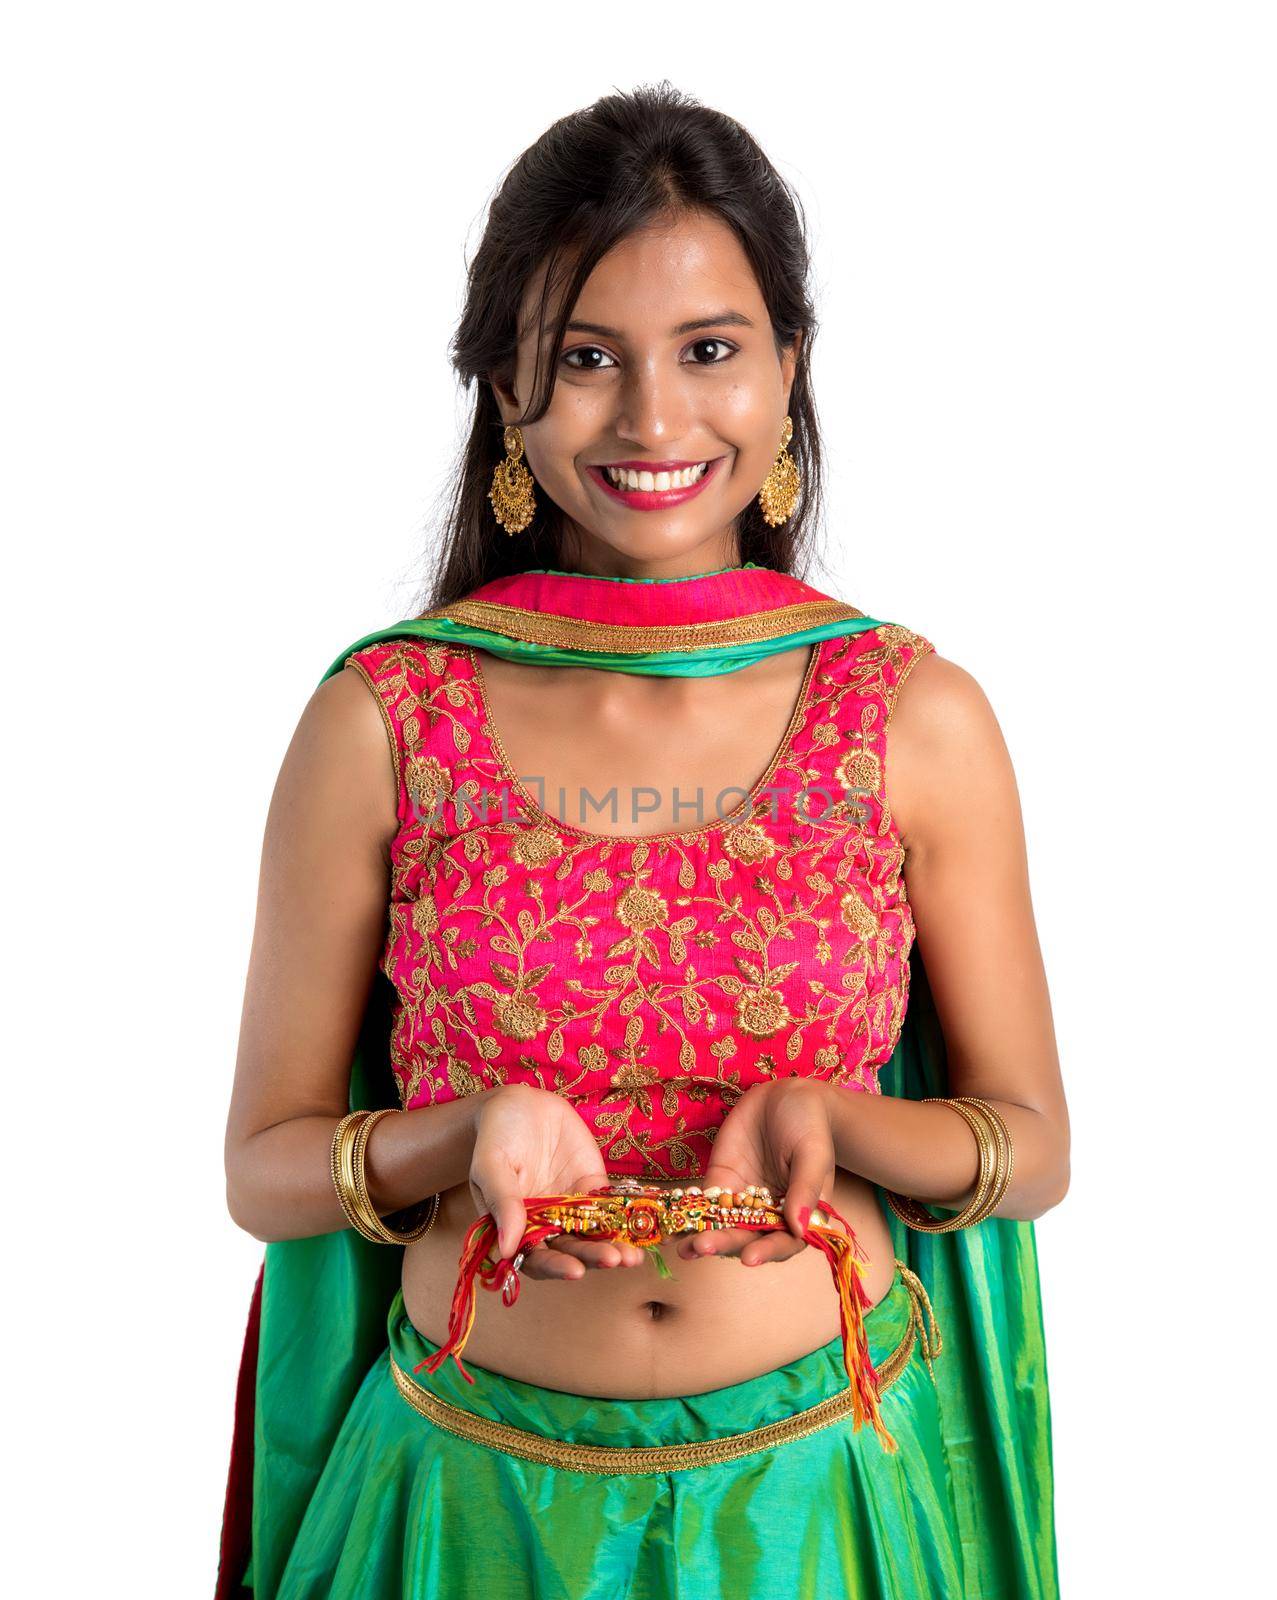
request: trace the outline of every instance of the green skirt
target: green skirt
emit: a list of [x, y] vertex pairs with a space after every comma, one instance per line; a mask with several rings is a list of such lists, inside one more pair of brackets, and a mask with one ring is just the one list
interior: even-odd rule
[[900, 1448], [889, 1455], [870, 1426], [853, 1431], [841, 1338], [761, 1376], [701, 1394], [657, 1399], [598, 1398], [545, 1388], [468, 1363], [473, 1386], [447, 1361], [433, 1375], [412, 1370], [439, 1347], [414, 1328], [397, 1293], [388, 1313], [388, 1346], [368, 1370], [337, 1437], [285, 1565], [276, 1600], [718, 1600], [830, 1600], [962, 1600], [963, 1554], [931, 1363], [944, 1359], [924, 1289], [899, 1261], [891, 1290], [865, 1317], [870, 1353], [881, 1378], [883, 1420]]

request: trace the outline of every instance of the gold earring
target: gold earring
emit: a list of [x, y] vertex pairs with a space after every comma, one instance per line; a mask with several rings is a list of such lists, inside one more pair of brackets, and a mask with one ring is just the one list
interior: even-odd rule
[[792, 513], [797, 501], [800, 483], [800, 475], [796, 462], [786, 449], [793, 435], [792, 419], [787, 415], [784, 420], [782, 438], [779, 450], [760, 491], [759, 498], [764, 518], [771, 526], [781, 525]]
[[516, 426], [507, 426], [504, 431], [504, 443], [507, 455], [495, 468], [489, 496], [497, 520], [511, 536], [526, 529], [533, 519], [536, 503], [533, 487], [534, 479], [522, 461], [524, 448], [521, 430]]

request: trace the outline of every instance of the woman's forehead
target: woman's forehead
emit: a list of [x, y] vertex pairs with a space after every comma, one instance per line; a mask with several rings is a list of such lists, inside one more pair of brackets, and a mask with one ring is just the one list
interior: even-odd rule
[[[572, 310], [571, 324], [586, 324], [576, 330], [617, 338], [676, 338], [695, 330], [696, 325], [758, 326], [765, 312], [758, 283], [742, 247], [731, 229], [713, 218], [676, 228], [670, 225], [646, 227], [620, 241], [593, 267]], [[551, 332], [572, 272], [574, 256], [564, 255], [557, 264], [541, 330], [543, 339]], [[524, 295], [520, 339], [534, 337], [547, 266], [536, 269]]]

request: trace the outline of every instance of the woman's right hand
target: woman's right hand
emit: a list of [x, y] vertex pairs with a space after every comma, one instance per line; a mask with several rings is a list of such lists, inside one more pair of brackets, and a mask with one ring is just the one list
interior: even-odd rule
[[[525, 1197], [589, 1191], [609, 1181], [597, 1142], [584, 1120], [563, 1096], [526, 1084], [501, 1086], [480, 1096], [476, 1114], [474, 1144], [468, 1182], [477, 1214], [490, 1213], [498, 1225], [498, 1253], [507, 1260], [515, 1255], [526, 1226]], [[582, 1278], [587, 1267], [608, 1268], [641, 1264], [647, 1253], [638, 1246], [588, 1240], [577, 1235], [559, 1235], [528, 1251], [520, 1270], [529, 1277], [544, 1279]]]

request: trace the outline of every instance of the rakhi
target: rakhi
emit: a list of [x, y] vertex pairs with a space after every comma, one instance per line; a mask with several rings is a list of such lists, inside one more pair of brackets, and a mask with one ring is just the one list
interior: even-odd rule
[[[527, 1252], [554, 1236], [572, 1234], [644, 1247], [665, 1277], [671, 1273], [657, 1251], [665, 1240], [689, 1232], [733, 1227], [764, 1232], [787, 1228], [783, 1215], [784, 1196], [775, 1201], [764, 1186], [749, 1185], [739, 1196], [717, 1186], [664, 1188], [625, 1178], [582, 1193], [529, 1197], [524, 1200], [527, 1222], [515, 1256], [491, 1259], [500, 1236], [492, 1213], [483, 1213], [467, 1231], [462, 1245], [458, 1280], [452, 1301], [446, 1341], [412, 1370], [434, 1372], [450, 1356], [467, 1383], [475, 1382], [460, 1358], [476, 1315], [476, 1278], [491, 1291], [500, 1290], [504, 1305], [514, 1305], [520, 1289], [519, 1269]], [[863, 1314], [871, 1306], [862, 1284], [867, 1261], [852, 1229], [829, 1202], [813, 1210], [801, 1237], [828, 1258], [839, 1296], [842, 1349], [852, 1400], [853, 1432], [869, 1420], [888, 1454], [898, 1447], [881, 1419], [879, 1379], [869, 1354]], [[830, 1218], [842, 1225], [842, 1232], [830, 1225]]]

